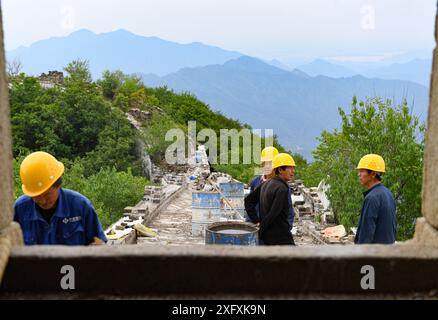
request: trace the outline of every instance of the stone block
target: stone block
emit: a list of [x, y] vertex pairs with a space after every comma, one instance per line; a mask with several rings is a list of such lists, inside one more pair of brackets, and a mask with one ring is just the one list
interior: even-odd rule
[[417, 244], [419, 244], [423, 246], [429, 246], [438, 247], [438, 230], [436, 229], [430, 224], [428, 222], [424, 217], [417, 219], [414, 240]]
[[12, 246], [19, 246], [24, 245], [23, 236], [22, 231], [20, 225], [16, 222], [11, 222], [7, 227], [1, 230], [0, 231], [0, 237], [7, 238], [11, 242]]
[[149, 211], [147, 207], [141, 207], [137, 208], [137, 213], [141, 215], [143, 215], [149, 212]]
[[132, 213], [132, 212], [134, 208], [132, 207], [125, 207], [124, 210], [124, 214], [128, 214]]

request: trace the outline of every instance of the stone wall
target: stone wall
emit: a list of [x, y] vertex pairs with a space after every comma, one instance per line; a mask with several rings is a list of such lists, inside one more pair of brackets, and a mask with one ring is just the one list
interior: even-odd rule
[[11, 138], [10, 117], [7, 80], [5, 70], [5, 60], [3, 38], [2, 13], [0, 7], [0, 180], [1, 184], [0, 193], [0, 284], [2, 279], [3, 273], [7, 265], [9, 256], [13, 246], [22, 245], [23, 241], [20, 226], [16, 223], [12, 222], [13, 216], [13, 203], [14, 199], [13, 194], [12, 165], [12, 149]]
[[48, 74], [42, 73], [39, 78], [40, 84], [45, 88], [51, 88], [58, 85], [63, 85], [64, 83], [64, 77], [63, 72], [57, 71], [49, 71]]
[[[49, 297], [70, 299], [77, 298], [146, 298], [150, 297], [167, 298], [212, 298], [224, 296], [231, 298], [298, 298], [342, 295], [348, 298], [359, 296], [363, 298], [438, 298], [438, 274], [435, 269], [438, 264], [438, 249], [403, 245], [386, 246], [380, 245], [362, 246], [323, 246], [308, 248], [262, 247], [212, 246], [123, 246], [87, 248], [79, 247], [73, 248], [42, 246], [33, 248], [25, 247], [13, 251], [10, 264], [5, 275], [3, 285], [0, 289], [0, 298], [45, 298]], [[63, 291], [60, 286], [60, 268], [64, 265], [72, 265], [75, 270], [75, 290]], [[362, 269], [366, 265], [374, 266], [376, 280], [374, 289], [363, 289], [361, 285]], [[33, 271], [29, 272], [30, 265]]]
[[[438, 51], [435, 47], [433, 58], [433, 64], [431, 80], [427, 128], [426, 139], [426, 144], [424, 162], [423, 186], [422, 193], [422, 209], [424, 218], [418, 219], [415, 234], [415, 240], [425, 245], [438, 247], [438, 157]], [[438, 41], [438, 14], [435, 23], [435, 40]]]
[[108, 245], [120, 245], [133, 244], [137, 243], [137, 233], [133, 226], [138, 223], [142, 224], [146, 226], [152, 222], [169, 204], [174, 199], [186, 188], [185, 179], [182, 181], [173, 177], [179, 177], [179, 175], [171, 175], [173, 184], [167, 184], [164, 186], [146, 186], [143, 199], [133, 207], [126, 207], [122, 218], [108, 228], [105, 232], [107, 235], [112, 233], [124, 235], [117, 239], [108, 241]]

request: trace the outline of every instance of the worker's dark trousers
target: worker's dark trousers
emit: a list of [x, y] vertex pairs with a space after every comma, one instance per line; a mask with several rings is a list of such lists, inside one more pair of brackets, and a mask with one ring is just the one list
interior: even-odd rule
[[[285, 244], [280, 244], [283, 245], [291, 245], [295, 246], [296, 245], [292, 236], [291, 237], [291, 243]], [[266, 245], [260, 238], [259, 241], [259, 246], [262, 246]]]

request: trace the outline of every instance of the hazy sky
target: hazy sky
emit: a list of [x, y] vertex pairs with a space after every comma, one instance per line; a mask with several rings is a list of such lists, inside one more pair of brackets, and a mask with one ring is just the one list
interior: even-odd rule
[[364, 56], [386, 57], [408, 51], [433, 48], [434, 44], [433, 34], [437, 0], [232, 0], [70, 0], [1, 0], [2, 6], [6, 49], [10, 50], [22, 45], [27, 46], [36, 41], [55, 36], [64, 36], [78, 29], [87, 28], [97, 33], [110, 31], [122, 28], [137, 34], [147, 36], [155, 36], [180, 43], [201, 42], [267, 59], [278, 58], [286, 61], [291, 58], [308, 56], [331, 57], [340, 57], [344, 59], [360, 59]]

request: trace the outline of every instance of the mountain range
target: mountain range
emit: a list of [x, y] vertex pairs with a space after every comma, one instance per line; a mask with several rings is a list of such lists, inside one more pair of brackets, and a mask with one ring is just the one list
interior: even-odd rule
[[122, 30], [98, 34], [85, 30], [79, 30], [65, 37], [52, 38], [37, 42], [28, 47], [20, 47], [7, 53], [7, 59], [20, 59], [24, 72], [35, 75], [52, 70], [61, 70], [71, 61], [78, 58], [89, 60], [93, 77], [98, 79], [103, 71], [119, 69], [128, 74], [140, 74], [147, 86], [167, 86], [178, 92], [189, 91], [210, 105], [212, 109], [251, 125], [255, 129], [273, 129], [282, 144], [294, 152], [299, 152], [309, 159], [322, 130], [331, 130], [339, 126], [340, 119], [336, 108], [341, 107], [347, 110], [354, 95], [361, 99], [374, 96], [393, 99], [397, 103], [406, 98], [414, 113], [424, 120], [427, 112], [429, 79], [431, 70], [431, 60], [419, 59], [407, 62], [358, 70], [345, 65], [321, 59], [293, 68], [276, 59], [265, 61], [239, 53], [200, 43], [181, 44], [153, 37], [144, 37]]
[[143, 75], [144, 84], [151, 86], [167, 86], [178, 92], [190, 91], [202, 100], [210, 104], [213, 109], [222, 111], [226, 115], [250, 124], [255, 129], [273, 128], [280, 142], [294, 152], [298, 152], [311, 159], [311, 152], [317, 144], [316, 138], [325, 130], [331, 130], [339, 126], [340, 120], [337, 109], [341, 107], [347, 111], [354, 95], [359, 99], [376, 96], [393, 99], [398, 104], [405, 98], [413, 107], [413, 112], [424, 120], [427, 114], [428, 88], [416, 83], [400, 80], [371, 79], [358, 75], [352, 77], [334, 78], [323, 76], [312, 77], [297, 69], [289, 72], [265, 63], [261, 60], [245, 56], [220, 64], [194, 68], [186, 68], [162, 77], [154, 75]]
[[[429, 86], [432, 66], [432, 59], [416, 59], [403, 63], [394, 63], [389, 65], [376, 67], [371, 64], [366, 68], [360, 68], [356, 69], [322, 59], [317, 59], [307, 64], [297, 66], [297, 68], [312, 76], [324, 75], [325, 76], [337, 78], [344, 77], [350, 77], [356, 75], [360, 75], [371, 78], [377, 78], [389, 80], [406, 80], [418, 83], [428, 87]], [[277, 62], [276, 66], [281, 67]], [[286, 70], [291, 70], [287, 68], [283, 68]]]
[[225, 62], [243, 55], [234, 51], [230, 51], [196, 42], [185, 44], [181, 44], [154, 37], [146, 37], [137, 35], [122, 29], [106, 33], [96, 34], [83, 28], [65, 37], [56, 37], [39, 41], [28, 47], [20, 47], [6, 53], [8, 60], [19, 59], [23, 66], [23, 71], [29, 74], [38, 75], [49, 70], [61, 70], [71, 61], [78, 58], [89, 60], [93, 78], [99, 78], [105, 69], [113, 70], [120, 69], [126, 73], [145, 72], [163, 75], [187, 67], [201, 66]]

